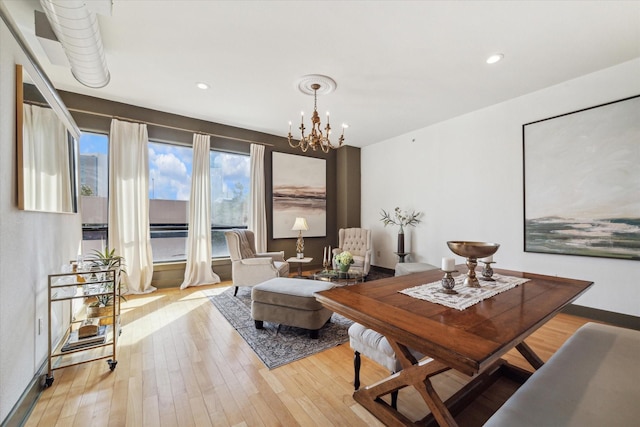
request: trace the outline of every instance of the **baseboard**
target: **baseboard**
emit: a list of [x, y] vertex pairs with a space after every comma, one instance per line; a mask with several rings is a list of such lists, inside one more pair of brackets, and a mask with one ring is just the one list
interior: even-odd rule
[[571, 304], [562, 310], [564, 313], [582, 317], [615, 325], [630, 329], [640, 330], [640, 317], [613, 312], [582, 306]]
[[44, 386], [44, 382], [48, 369], [47, 360], [45, 360], [38, 371], [29, 384], [5, 419], [0, 426], [3, 427], [20, 427], [24, 425], [39, 398]]

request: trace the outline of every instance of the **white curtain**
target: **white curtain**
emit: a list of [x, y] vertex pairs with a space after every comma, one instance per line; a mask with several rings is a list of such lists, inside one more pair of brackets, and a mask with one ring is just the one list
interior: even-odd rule
[[151, 284], [153, 269], [153, 263], [150, 240], [149, 215], [149, 183], [148, 138], [146, 125], [121, 121], [113, 119], [111, 123], [109, 150], [109, 249], [116, 249], [116, 253], [124, 257], [126, 274], [125, 273], [126, 292], [139, 294], [155, 291]]
[[69, 146], [66, 129], [53, 110], [33, 105], [23, 104], [23, 140], [22, 144], [23, 156], [23, 183], [24, 207], [28, 210], [39, 210], [57, 212], [71, 212], [73, 208], [71, 186], [71, 173], [69, 161]]
[[251, 195], [251, 205], [249, 227], [254, 233], [255, 238], [256, 250], [259, 254], [267, 251], [267, 232], [266, 215], [265, 190], [264, 157], [265, 146], [258, 144], [251, 144], [250, 151], [250, 159], [251, 163], [250, 176], [251, 187], [250, 191]]
[[193, 134], [193, 154], [191, 187], [189, 207], [189, 224], [186, 248], [187, 257], [184, 278], [181, 289], [193, 286], [220, 283], [220, 277], [212, 271], [211, 262], [211, 206], [210, 153], [210, 135]]

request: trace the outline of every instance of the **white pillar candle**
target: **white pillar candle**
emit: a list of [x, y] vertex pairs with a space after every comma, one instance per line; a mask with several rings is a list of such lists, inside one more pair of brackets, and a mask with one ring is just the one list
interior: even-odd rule
[[331, 250], [332, 252], [331, 246], [329, 246], [328, 255], [328, 262], [330, 263], [332, 262], [332, 258], [333, 258], [332, 254]]
[[327, 260], [327, 247], [324, 247], [323, 262]]
[[493, 257], [492, 255], [481, 259], [480, 260], [480, 261], [486, 263], [493, 262]]
[[446, 272], [454, 271], [455, 269], [455, 262], [454, 258], [448, 258], [444, 257], [443, 256], [442, 261], [441, 269]]

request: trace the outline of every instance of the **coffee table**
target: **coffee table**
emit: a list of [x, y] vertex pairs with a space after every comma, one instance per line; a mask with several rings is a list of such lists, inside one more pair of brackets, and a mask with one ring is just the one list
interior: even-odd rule
[[315, 273], [312, 276], [314, 280], [318, 280], [331, 282], [339, 286], [351, 285], [354, 284], [359, 283], [364, 281], [364, 276], [361, 270], [350, 269], [349, 271], [345, 272], [338, 270], [322, 270]]
[[[528, 282], [489, 298], [464, 310], [458, 310], [401, 294], [400, 290], [441, 280], [443, 272], [436, 270], [382, 279], [362, 284], [333, 288], [316, 294], [317, 300], [331, 310], [380, 333], [387, 338], [403, 368], [400, 372], [370, 386], [361, 388], [353, 394], [354, 399], [385, 424], [391, 426], [437, 423], [442, 426], [457, 426], [454, 416], [498, 378], [505, 375], [523, 382], [532, 373], [509, 364], [501, 357], [515, 347], [536, 370], [544, 363], [524, 341], [529, 336], [592, 286], [593, 282], [499, 269], [495, 269], [496, 273], [509, 276], [528, 278]], [[432, 412], [415, 423], [379, 397], [409, 386], [415, 387]], [[444, 403], [429, 378], [453, 368], [470, 377], [470, 382]], [[429, 359], [418, 361], [413, 357], [409, 349], [428, 355]], [[466, 265], [457, 265], [457, 269], [462, 275], [467, 273]]]

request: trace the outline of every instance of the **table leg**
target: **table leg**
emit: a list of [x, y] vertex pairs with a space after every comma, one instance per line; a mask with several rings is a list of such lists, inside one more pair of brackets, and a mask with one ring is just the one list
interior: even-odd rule
[[302, 263], [298, 263], [298, 277], [302, 277]]
[[544, 363], [540, 357], [523, 341], [517, 345], [516, 344], [516, 348], [521, 354], [531, 365], [534, 369], [538, 369], [544, 365]]
[[412, 385], [421, 395], [423, 399], [427, 404], [436, 420], [440, 426], [458, 426], [449, 410], [444, 403], [435, 390], [429, 378], [450, 369], [449, 367], [432, 359], [428, 359], [418, 363], [406, 346], [387, 338], [403, 368], [402, 372], [417, 367], [425, 366], [427, 369], [417, 371], [411, 377]]
[[420, 362], [416, 361], [406, 347], [393, 341], [389, 341], [402, 365], [403, 370], [376, 384], [360, 389], [354, 393], [354, 399], [384, 423], [391, 426], [402, 426], [415, 424], [379, 397], [412, 385], [421, 395], [429, 407], [436, 421], [442, 426], [458, 426], [453, 417], [434, 389], [429, 378], [450, 369], [449, 367], [440, 362], [430, 359], [426, 359]]

